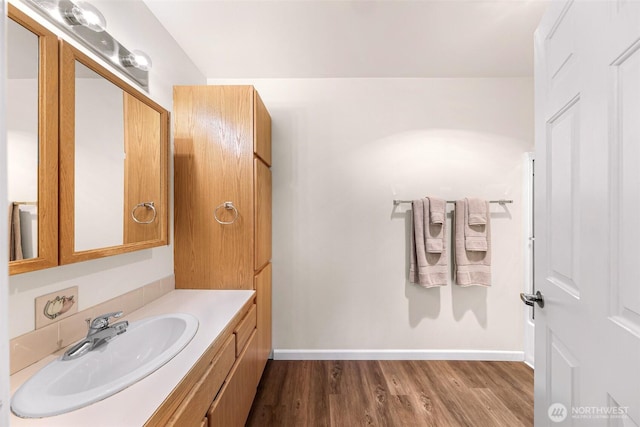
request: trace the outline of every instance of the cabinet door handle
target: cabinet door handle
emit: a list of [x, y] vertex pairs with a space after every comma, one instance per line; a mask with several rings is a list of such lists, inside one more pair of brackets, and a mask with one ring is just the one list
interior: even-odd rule
[[[226, 201], [219, 205], [214, 209], [214, 217], [217, 222], [224, 225], [227, 225], [235, 223], [239, 215], [237, 208], [234, 206], [233, 202], [229, 201]], [[232, 220], [228, 221], [223, 221], [219, 218], [217, 214], [219, 210], [219, 209], [223, 208], [227, 210], [233, 210], [234, 212], [234, 216]]]

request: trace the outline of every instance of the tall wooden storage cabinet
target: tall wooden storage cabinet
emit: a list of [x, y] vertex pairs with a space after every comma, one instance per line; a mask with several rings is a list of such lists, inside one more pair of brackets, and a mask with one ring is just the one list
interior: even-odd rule
[[174, 88], [175, 194], [175, 265], [176, 289], [255, 289], [257, 314], [256, 338], [257, 386], [271, 349], [271, 118], [256, 90], [251, 86], [178, 86]]

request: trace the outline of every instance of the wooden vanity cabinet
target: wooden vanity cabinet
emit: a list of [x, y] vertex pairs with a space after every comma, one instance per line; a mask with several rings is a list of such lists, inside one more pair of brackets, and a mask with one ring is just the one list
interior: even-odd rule
[[[255, 368], [238, 369], [243, 375], [249, 372], [259, 381], [272, 349], [271, 294], [272, 216], [271, 137], [271, 118], [254, 86], [175, 86], [174, 91], [175, 195], [175, 267], [176, 289], [256, 289], [255, 338], [242, 334], [250, 346], [248, 360], [254, 360]], [[221, 417], [209, 414], [211, 426]], [[249, 348], [236, 340], [239, 349]], [[224, 206], [226, 202], [232, 202], [233, 208]], [[225, 384], [226, 389], [234, 390], [232, 385]]]
[[194, 366], [157, 411], [146, 423], [145, 427], [158, 426], [189, 427], [240, 427], [244, 426], [253, 402], [259, 381], [257, 357], [257, 311], [255, 300], [251, 300], [235, 317]]
[[256, 331], [254, 330], [247, 344], [239, 357], [239, 362], [235, 366], [223, 388], [219, 396], [215, 400], [211, 406], [207, 416], [209, 420], [209, 427], [244, 427], [254, 399], [257, 385], [256, 378], [256, 372], [257, 366], [255, 358], [256, 350]]
[[234, 332], [236, 339], [236, 355], [238, 358], [245, 347], [249, 339], [256, 328], [256, 309], [255, 304], [240, 323]]
[[213, 399], [218, 393], [236, 360], [235, 349], [235, 335], [231, 335], [225, 342], [222, 349], [218, 352], [214, 358], [209, 361], [205, 360], [198, 365], [205, 365], [205, 371], [193, 387], [183, 402], [170, 419], [168, 424], [178, 426], [196, 425], [199, 420], [202, 421], [202, 415], [207, 412]]

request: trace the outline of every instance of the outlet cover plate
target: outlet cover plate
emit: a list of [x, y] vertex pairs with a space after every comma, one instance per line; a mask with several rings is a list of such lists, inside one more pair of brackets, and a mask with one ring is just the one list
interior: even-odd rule
[[78, 287], [75, 286], [35, 298], [35, 328], [38, 329], [65, 318], [78, 312]]

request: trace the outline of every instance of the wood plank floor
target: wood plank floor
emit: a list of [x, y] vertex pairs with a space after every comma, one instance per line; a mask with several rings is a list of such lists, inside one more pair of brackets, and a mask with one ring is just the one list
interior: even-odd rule
[[397, 427], [418, 426], [453, 427], [458, 426], [490, 427], [507, 426], [533, 426], [533, 370], [523, 363], [516, 362], [428, 361], [277, 361], [269, 360], [263, 376], [246, 425], [252, 427], [330, 427], [381, 426]]

